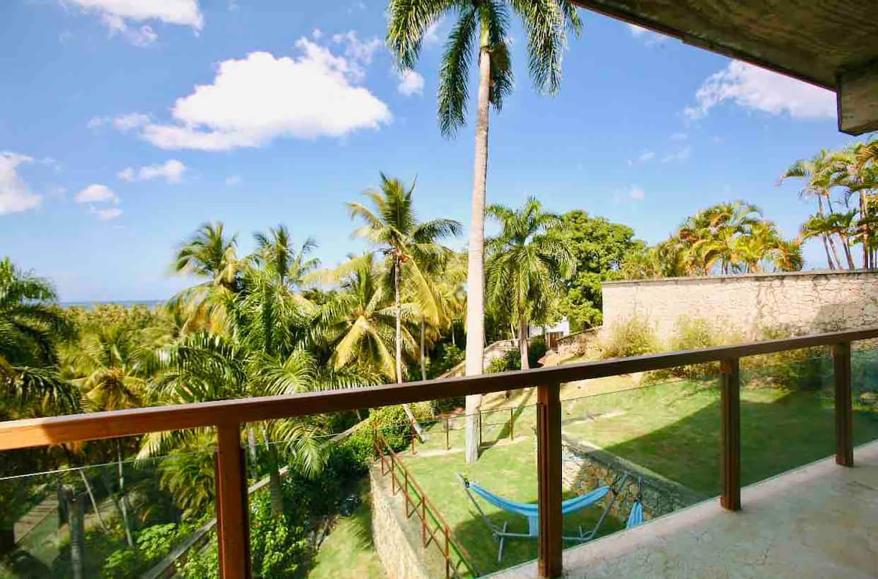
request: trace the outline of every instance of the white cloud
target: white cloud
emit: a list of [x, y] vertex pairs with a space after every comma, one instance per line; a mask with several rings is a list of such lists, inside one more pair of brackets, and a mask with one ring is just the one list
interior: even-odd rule
[[365, 78], [365, 67], [372, 63], [375, 52], [383, 46], [383, 42], [375, 36], [362, 42], [355, 31], [351, 30], [344, 33], [337, 33], [332, 36], [332, 41], [336, 44], [342, 45], [344, 49], [344, 55], [348, 62], [347, 67], [351, 76], [356, 80], [359, 81]]
[[187, 167], [181, 162], [175, 159], [171, 159], [162, 164], [157, 164], [140, 167], [137, 171], [133, 167], [129, 167], [116, 174], [121, 179], [127, 181], [144, 181], [159, 178], [163, 178], [169, 183], [179, 183]]
[[670, 139], [676, 141], [683, 141], [688, 139], [688, 134], [684, 132], [675, 132], [670, 135]]
[[438, 28], [444, 23], [444, 17], [440, 17], [429, 25], [425, 31], [423, 37], [423, 44], [426, 46], [434, 46], [440, 44], [441, 40], [438, 34]]
[[17, 169], [19, 165], [34, 162], [31, 157], [3, 150], [0, 154], [0, 215], [26, 211], [38, 207], [42, 201], [42, 197], [31, 192], [27, 184], [19, 175]]
[[83, 11], [96, 13], [113, 36], [118, 34], [133, 44], [140, 46], [149, 45], [157, 39], [157, 35], [147, 21], [156, 21], [170, 24], [190, 27], [197, 32], [203, 28], [203, 18], [197, 0], [67, 0], [73, 4], [79, 6]]
[[117, 195], [107, 186], [100, 184], [91, 184], [77, 193], [74, 199], [78, 203], [111, 203], [116, 204], [119, 200]]
[[309, 139], [320, 137], [341, 137], [359, 129], [377, 129], [393, 120], [387, 105], [366, 89], [356, 84], [361, 79], [361, 65], [369, 52], [351, 48], [350, 36], [344, 35], [338, 42], [348, 42], [348, 49], [357, 54], [356, 58], [335, 55], [327, 48], [302, 37], [295, 44], [302, 54], [298, 57], [277, 57], [267, 52], [254, 52], [239, 60], [221, 61], [213, 84], [196, 86], [191, 94], [177, 100], [172, 109], [174, 124], [148, 123], [140, 128], [141, 137], [162, 149], [196, 149], [214, 151], [260, 146], [282, 137]]
[[135, 112], [133, 113], [122, 114], [114, 117], [106, 116], [97, 116], [93, 117], [88, 121], [87, 126], [90, 129], [98, 129], [110, 125], [117, 130], [121, 132], [127, 132], [144, 126], [150, 122], [150, 117], [144, 114]]
[[116, 207], [105, 208], [97, 209], [99, 208], [90, 207], [90, 212], [96, 215], [99, 220], [103, 221], [107, 221], [115, 219], [119, 217], [123, 212], [120, 208]]
[[419, 95], [423, 93], [424, 83], [424, 77], [415, 71], [410, 69], [397, 72], [399, 80], [397, 87], [398, 92], [406, 96]]
[[661, 160], [662, 163], [666, 163], [678, 161], [684, 161], [688, 159], [691, 155], [691, 146], [687, 145], [683, 147], [664, 156]]
[[635, 201], [640, 201], [645, 199], [646, 194], [643, 188], [636, 186], [631, 186], [628, 192], [628, 197]]
[[632, 24], [627, 24], [627, 28], [632, 36], [639, 39], [648, 46], [650, 46], [663, 43], [669, 39], [669, 37], [639, 26]]
[[233, 175], [228, 177], [224, 180], [226, 186], [231, 187], [237, 186], [242, 182], [242, 178], [237, 175]]
[[708, 77], [696, 93], [697, 105], [685, 108], [684, 113], [690, 119], [702, 118], [714, 107], [727, 100], [748, 109], [763, 111], [773, 115], [788, 113], [792, 118], [811, 119], [828, 119], [836, 117], [836, 103], [834, 94], [830, 91], [739, 61], [732, 61], [726, 68]]
[[644, 163], [648, 162], [652, 160], [656, 157], [656, 153], [650, 150], [646, 150], [641, 153], [636, 159], [632, 159], [628, 160], [628, 165], [632, 166], [638, 163]]

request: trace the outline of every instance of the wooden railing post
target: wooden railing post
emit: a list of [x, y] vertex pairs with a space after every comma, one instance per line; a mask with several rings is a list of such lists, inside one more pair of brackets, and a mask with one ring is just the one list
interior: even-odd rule
[[240, 423], [226, 423], [217, 426], [218, 445], [217, 450], [216, 504], [220, 575], [224, 579], [250, 579], [248, 502], [245, 472], [245, 456], [240, 443]]
[[510, 441], [514, 440], [514, 421], [515, 423], [514, 409], [510, 407], [510, 434], [509, 432]]
[[843, 466], [852, 467], [854, 463], [853, 458], [853, 417], [851, 383], [851, 346], [849, 342], [843, 342], [833, 346], [834, 377], [835, 387], [835, 422], [836, 444], [836, 463]]
[[741, 436], [740, 413], [740, 388], [739, 359], [735, 359], [721, 361], [721, 472], [722, 486], [721, 505], [728, 510], [737, 511], [741, 509]]
[[539, 575], [544, 578], [559, 577], [562, 573], [562, 528], [563, 524], [561, 498], [561, 426], [560, 383], [538, 386], [537, 418], [538, 450], [538, 501], [539, 523], [538, 556]]

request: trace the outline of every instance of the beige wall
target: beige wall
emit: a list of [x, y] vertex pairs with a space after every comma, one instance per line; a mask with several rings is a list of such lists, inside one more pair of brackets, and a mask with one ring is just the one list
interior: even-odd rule
[[797, 332], [825, 331], [878, 325], [878, 272], [800, 272], [788, 274], [760, 274], [719, 277], [609, 282], [603, 285], [604, 328], [608, 329], [620, 322], [634, 317], [645, 318], [655, 327], [661, 339], [670, 336], [678, 319], [684, 316], [707, 319], [717, 327], [743, 332], [747, 338], [761, 338], [760, 328], [786, 327]]

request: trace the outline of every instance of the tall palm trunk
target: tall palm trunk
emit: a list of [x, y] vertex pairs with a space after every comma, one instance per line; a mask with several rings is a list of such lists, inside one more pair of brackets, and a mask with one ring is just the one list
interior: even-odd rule
[[[393, 266], [393, 272], [395, 315], [395, 358], [396, 380], [400, 385], [403, 381], [402, 372], [402, 345], [401, 322], [401, 303], [400, 280], [400, 258], [394, 255]], [[423, 429], [417, 420], [409, 404], [404, 404], [403, 408], [419, 440], [424, 441], [424, 434]]]
[[865, 191], [861, 190], [859, 193], [860, 216], [863, 223], [862, 243], [863, 249], [863, 266], [866, 270], [872, 268], [870, 243], [870, 226], [866, 221], [868, 217], [868, 206]]
[[525, 370], [529, 369], [529, 358], [528, 335], [528, 325], [527, 320], [523, 315], [519, 320], [519, 341], [520, 363], [521, 369]]
[[116, 440], [117, 460], [117, 471], [119, 486], [119, 492], [120, 496], [119, 503], [120, 510], [123, 520], [123, 524], [128, 545], [133, 548], [134, 544], [128, 512], [127, 498], [125, 492], [125, 481], [122, 456], [121, 444], [120, 440]]
[[81, 498], [76, 496], [75, 490], [71, 487], [65, 485], [64, 490], [65, 502], [67, 506], [68, 516], [68, 523], [70, 539], [70, 560], [73, 579], [81, 579], [84, 577], [85, 539], [84, 512]]
[[856, 267], [851, 249], [850, 239], [847, 234], [839, 233], [839, 236], [841, 240], [845, 256], [846, 261], [848, 266], [848, 269], [852, 270], [856, 269]]
[[[830, 270], [835, 270], [836, 268], [835, 264], [830, 253], [830, 245], [828, 235], [822, 233], [821, 237], [822, 243], [824, 247], [828, 265]], [[824, 211], [823, 206], [822, 197], [818, 195], [817, 197], [818, 209], [818, 215], [824, 218]]]
[[83, 471], [80, 468], [79, 472], [96, 517], [103, 531], [107, 533], [108, 528], [104, 520], [97, 503], [91, 486]]
[[427, 379], [426, 369], [425, 354], [425, 322], [423, 317], [420, 322], [420, 350], [419, 354], [421, 377], [422, 381]]
[[[484, 341], [484, 230], [487, 174], [491, 63], [487, 27], [482, 25], [479, 59], [479, 81], [477, 118], [475, 136], [475, 153], [470, 232], [468, 249], [467, 310], [466, 376], [471, 376], [483, 374]], [[482, 399], [481, 395], [466, 396], [466, 442], [465, 455], [467, 463], [474, 463], [479, 457], [478, 415]]]

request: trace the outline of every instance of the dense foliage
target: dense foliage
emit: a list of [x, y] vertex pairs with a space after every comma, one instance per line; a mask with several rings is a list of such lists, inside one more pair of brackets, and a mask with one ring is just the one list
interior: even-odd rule
[[[343, 388], [440, 376], [464, 361], [467, 256], [442, 244], [459, 233], [459, 224], [448, 219], [418, 220], [413, 187], [381, 174], [379, 187], [348, 207], [358, 235], [370, 244], [369, 251], [327, 270], [311, 255], [316, 245], [308, 237], [298, 243], [283, 224], [254, 235], [255, 251], [242, 256], [237, 239], [220, 223], [203, 224], [175, 250], [173, 269], [196, 278], [196, 283], [159, 307], [104, 305], [87, 308], [61, 308], [50, 282], [0, 259], [0, 420]], [[811, 237], [819, 239], [832, 268], [875, 266], [876, 145], [872, 141], [794, 164], [783, 177], [803, 179], [802, 196], [816, 200], [817, 210], [795, 239], [785, 239], [755, 206], [739, 201], [718, 204], [690, 215], [668, 239], [651, 247], [636, 239], [632, 228], [577, 210], [556, 216], [532, 198], [519, 208], [492, 205], [487, 212], [500, 228], [487, 242], [486, 331], [491, 340], [527, 336], [530, 328], [567, 318], [577, 330], [601, 324], [600, 282], [621, 278], [797, 270], [802, 267], [801, 244]], [[31, 476], [0, 484], [0, 554], [14, 549], [12, 526], [39, 502], [57, 495], [61, 521], [70, 529], [54, 571], [72, 567], [94, 575], [121, 576], [143, 571], [212, 516], [214, 499], [214, 433], [196, 430], [81, 444], [29, 452], [0, 454], [0, 471], [8, 477], [57, 468], [64, 470], [50, 484]], [[373, 432], [380, 430], [393, 448], [403, 448], [435, 412], [455, 411], [460, 401], [249, 424], [242, 433], [250, 481], [265, 480], [265, 489], [252, 499], [254, 569], [265, 577], [302, 574], [351, 481], [362, 476], [373, 455]], [[657, 336], [647, 320], [631, 319], [603, 338], [602, 355], [612, 357], [713, 346], [741, 339], [733, 331], [700, 319], [681, 320], [671, 336]], [[753, 359], [747, 369], [775, 385], [819, 385], [827, 363], [813, 352], [802, 351], [766, 360]], [[546, 350], [542, 339], [523, 339], [520, 350], [491, 363], [490, 372], [535, 366]], [[184, 574], [201, 577], [216, 555], [209, 548], [188, 561]], [[712, 375], [714, 367], [674, 369], [673, 375], [697, 378]], [[14, 561], [25, 575], [30, 562]], [[774, 328], [765, 337], [778, 337], [784, 330]], [[106, 465], [78, 471], [77, 466]]]

